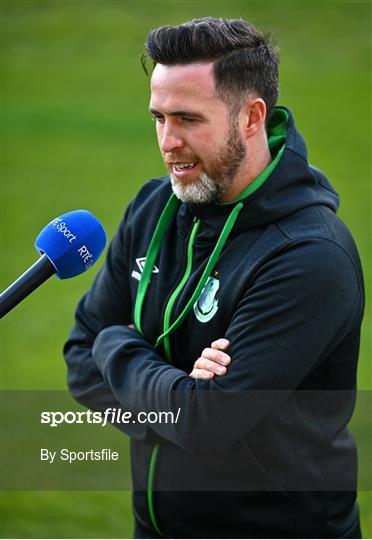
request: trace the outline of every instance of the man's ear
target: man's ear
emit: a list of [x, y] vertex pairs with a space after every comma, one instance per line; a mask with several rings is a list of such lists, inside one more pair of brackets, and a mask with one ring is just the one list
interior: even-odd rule
[[247, 101], [245, 108], [244, 124], [244, 130], [247, 139], [253, 136], [260, 130], [265, 127], [266, 111], [266, 104], [262, 98], [252, 98]]

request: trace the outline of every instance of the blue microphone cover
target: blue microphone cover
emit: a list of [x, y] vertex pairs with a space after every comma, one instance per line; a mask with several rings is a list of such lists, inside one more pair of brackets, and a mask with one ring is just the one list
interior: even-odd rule
[[56, 269], [56, 275], [61, 279], [66, 279], [81, 274], [91, 267], [98, 259], [105, 247], [107, 239], [105, 231], [101, 224], [93, 214], [86, 210], [76, 210], [64, 214], [54, 219], [44, 227], [37, 237], [34, 244], [39, 253], [47, 256]]

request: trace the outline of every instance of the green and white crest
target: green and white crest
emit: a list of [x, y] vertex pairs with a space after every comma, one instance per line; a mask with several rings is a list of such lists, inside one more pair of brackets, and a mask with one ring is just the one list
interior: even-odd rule
[[194, 305], [194, 312], [196, 317], [199, 321], [203, 323], [207, 322], [213, 318], [218, 309], [218, 301], [215, 297], [219, 288], [219, 280], [213, 277], [209, 277], [203, 289], [199, 298]]

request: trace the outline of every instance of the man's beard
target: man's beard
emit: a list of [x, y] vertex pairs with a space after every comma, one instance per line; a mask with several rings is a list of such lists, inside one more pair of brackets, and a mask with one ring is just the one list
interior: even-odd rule
[[246, 149], [242, 141], [239, 131], [237, 120], [231, 122], [227, 136], [227, 143], [220, 151], [220, 156], [209, 165], [205, 167], [205, 171], [199, 177], [189, 184], [177, 179], [171, 172], [170, 175], [173, 191], [177, 197], [183, 202], [202, 204], [206, 204], [220, 201], [222, 196], [233, 183], [236, 174], [241, 163], [246, 156]]

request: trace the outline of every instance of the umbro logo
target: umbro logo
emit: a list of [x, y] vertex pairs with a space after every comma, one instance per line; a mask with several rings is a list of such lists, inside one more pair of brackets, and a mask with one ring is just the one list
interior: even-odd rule
[[[146, 261], [146, 257], [141, 257], [143, 258], [137, 258], [136, 261], [139, 271], [134, 270], [131, 275], [134, 278], [139, 281], [140, 281], [144, 266]], [[159, 273], [159, 269], [154, 265], [152, 272], [153, 273]]]

